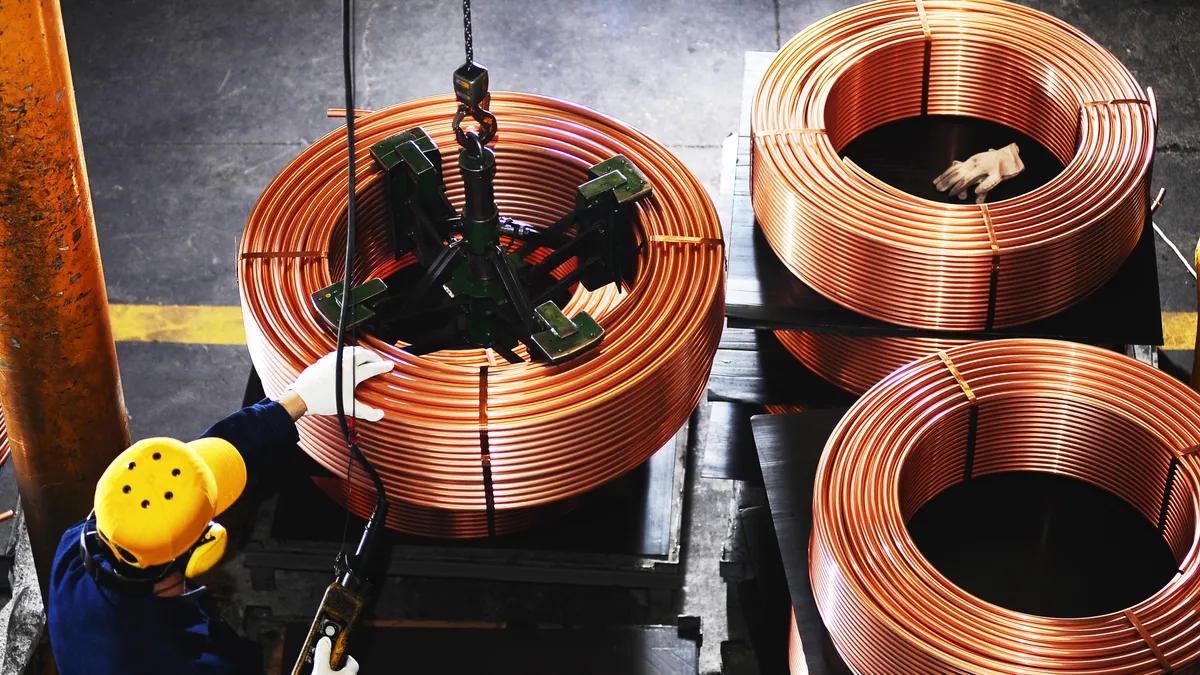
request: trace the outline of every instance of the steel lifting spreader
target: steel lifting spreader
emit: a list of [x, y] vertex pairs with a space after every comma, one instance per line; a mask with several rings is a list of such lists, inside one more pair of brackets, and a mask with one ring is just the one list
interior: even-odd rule
[[[618, 155], [591, 167], [588, 180], [578, 187], [573, 210], [548, 227], [536, 227], [500, 215], [494, 198], [496, 155], [488, 145], [497, 135], [497, 119], [487, 108], [490, 101], [486, 68], [471, 60], [454, 73], [454, 88], [459, 105], [453, 123], [459, 146], [458, 169], [465, 187], [461, 214], [447, 198], [441, 151], [423, 127], [412, 128], [376, 143], [370, 150], [377, 166], [383, 172], [390, 238], [397, 261], [411, 254], [421, 273], [416, 282], [397, 273], [385, 279], [373, 279], [351, 291], [351, 321], [383, 340], [408, 342], [407, 351], [417, 354], [471, 347], [491, 348], [511, 362], [523, 361], [513, 349], [521, 342], [533, 358], [559, 364], [600, 346], [605, 330], [583, 310], [568, 319], [561, 310], [576, 283], [592, 291], [612, 282], [631, 284], [636, 271], [635, 202], [652, 192], [646, 177], [624, 156]], [[325, 321], [334, 326], [340, 310], [341, 286], [336, 284], [313, 294], [314, 306]], [[478, 129], [462, 129], [467, 116], [479, 123]]]

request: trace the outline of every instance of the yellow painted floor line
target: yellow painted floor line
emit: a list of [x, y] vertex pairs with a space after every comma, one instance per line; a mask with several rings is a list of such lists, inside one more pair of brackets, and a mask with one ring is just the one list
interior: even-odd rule
[[[196, 344], [242, 345], [246, 343], [240, 306], [152, 305], [132, 305], [114, 304], [109, 307], [115, 338], [118, 342], [158, 342]], [[1163, 312], [1162, 317], [1165, 341], [1163, 348], [1167, 350], [1193, 350], [1196, 338], [1197, 316], [1196, 312]]]
[[1164, 335], [1163, 350], [1193, 350], [1196, 344], [1197, 312], [1163, 312], [1162, 316]]
[[151, 342], [226, 345], [246, 345], [241, 308], [237, 306], [153, 305], [134, 305], [114, 304], [109, 307], [115, 341], [120, 342]]

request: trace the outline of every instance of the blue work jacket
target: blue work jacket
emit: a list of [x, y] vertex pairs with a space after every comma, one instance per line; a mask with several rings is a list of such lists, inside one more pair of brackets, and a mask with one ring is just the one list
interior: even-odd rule
[[[203, 589], [172, 598], [130, 596], [97, 584], [86, 572], [78, 549], [82, 522], [66, 530], [56, 552], [49, 586], [48, 623], [54, 658], [61, 675], [208, 675], [263, 674], [262, 653], [256, 644], [242, 638], [220, 618]], [[232, 414], [209, 429], [201, 437], [221, 437], [236, 447], [247, 465], [248, 488], [262, 481], [262, 477], [282, 458], [296, 452], [297, 428], [287, 411], [277, 402], [264, 401]]]

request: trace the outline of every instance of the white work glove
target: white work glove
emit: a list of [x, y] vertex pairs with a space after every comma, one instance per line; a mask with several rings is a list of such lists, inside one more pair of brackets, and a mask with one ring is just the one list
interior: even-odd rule
[[1019, 147], [1013, 143], [999, 150], [992, 149], [972, 156], [965, 162], [956, 161], [944, 172], [933, 181], [937, 190], [957, 195], [959, 199], [965, 199], [968, 189], [972, 186], [978, 184], [975, 190], [977, 196], [976, 203], [983, 204], [989, 192], [1004, 180], [1014, 177], [1023, 171], [1024, 165], [1019, 155]]
[[[380, 421], [384, 416], [383, 411], [353, 401], [353, 391], [358, 384], [370, 378], [392, 370], [394, 363], [363, 347], [345, 347], [343, 351], [343, 386], [342, 390], [345, 412], [365, 421]], [[287, 388], [293, 391], [304, 401], [307, 409], [303, 415], [336, 415], [335, 383], [336, 379], [336, 350], [326, 355], [302, 372], [295, 382]]]
[[330, 637], [322, 637], [318, 642], [315, 649], [312, 675], [354, 675], [358, 673], [359, 666], [353, 657], [346, 655], [346, 663], [342, 669], [334, 670], [330, 664], [332, 645]]

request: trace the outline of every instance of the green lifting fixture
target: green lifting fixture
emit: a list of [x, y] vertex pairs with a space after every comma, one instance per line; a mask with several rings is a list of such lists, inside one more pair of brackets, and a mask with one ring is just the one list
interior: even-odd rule
[[[408, 342], [407, 351], [415, 354], [472, 347], [491, 348], [511, 362], [524, 361], [513, 349], [521, 342], [534, 359], [557, 364], [580, 356], [601, 345], [605, 329], [584, 311], [567, 318], [560, 307], [577, 282], [592, 291], [612, 282], [632, 283], [636, 269], [635, 202], [652, 194], [648, 180], [625, 156], [618, 155], [590, 167], [589, 180], [578, 186], [574, 210], [547, 227], [539, 228], [500, 215], [494, 200], [495, 154], [489, 146], [497, 127], [495, 118], [487, 109], [487, 70], [472, 61], [455, 72], [455, 89], [460, 105], [453, 124], [460, 147], [458, 169], [464, 180], [465, 204], [460, 214], [447, 199], [441, 150], [422, 127], [410, 129], [378, 142], [370, 150], [377, 166], [383, 171], [390, 240], [398, 260], [411, 253], [421, 275], [371, 280], [351, 290], [351, 326], [359, 326], [383, 340]], [[339, 282], [312, 294], [316, 311], [330, 326], [336, 326], [343, 292]], [[460, 123], [469, 115], [479, 123], [479, 131], [464, 131]], [[531, 263], [531, 254], [541, 248], [551, 251], [539, 261]], [[570, 273], [555, 272], [570, 260], [576, 263]]]

